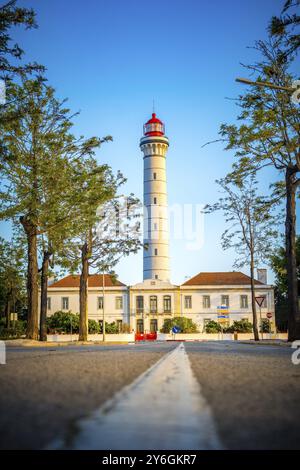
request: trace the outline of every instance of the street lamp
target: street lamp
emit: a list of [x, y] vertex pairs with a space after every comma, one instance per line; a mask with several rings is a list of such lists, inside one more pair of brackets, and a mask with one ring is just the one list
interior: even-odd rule
[[237, 82], [248, 85], [253, 86], [263, 87], [272, 89], [285, 91], [290, 93], [292, 94], [291, 99], [291, 101], [295, 104], [299, 104], [300, 102], [300, 80], [295, 80], [292, 85], [292, 87], [287, 87], [273, 84], [273, 83], [268, 82], [256, 81], [252, 81], [248, 79], [242, 78], [236, 78], [236, 82]]
[[269, 82], [252, 81], [248, 79], [242, 78], [236, 78], [236, 82], [238, 82], [244, 84], [253, 86], [257, 86], [269, 88], [274, 89], [291, 92], [293, 93], [297, 88], [296, 86], [291, 88], [292, 87], [286, 87], [273, 84]]

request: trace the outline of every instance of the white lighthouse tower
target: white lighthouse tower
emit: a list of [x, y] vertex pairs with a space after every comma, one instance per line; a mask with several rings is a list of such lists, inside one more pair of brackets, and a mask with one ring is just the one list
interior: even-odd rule
[[169, 141], [165, 134], [165, 126], [153, 113], [151, 119], [147, 121], [144, 127], [144, 135], [140, 141], [140, 147], [144, 155], [144, 205], [145, 209], [144, 216], [144, 243], [148, 247], [144, 249], [143, 262], [143, 279], [157, 279], [163, 281], [169, 281], [170, 277], [169, 258], [169, 233], [168, 229], [166, 164], [166, 155], [169, 145]]

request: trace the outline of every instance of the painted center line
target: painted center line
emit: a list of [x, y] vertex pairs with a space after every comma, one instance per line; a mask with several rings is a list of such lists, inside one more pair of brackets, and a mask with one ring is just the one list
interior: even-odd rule
[[49, 448], [56, 449], [117, 449], [121, 450], [140, 449], [170, 450], [177, 449], [219, 449], [223, 448], [217, 435], [211, 411], [201, 392], [200, 386], [193, 374], [188, 356], [182, 342], [177, 348], [166, 355], [128, 386], [124, 388], [97, 410], [88, 417], [77, 422], [76, 428], [63, 440], [54, 442]]

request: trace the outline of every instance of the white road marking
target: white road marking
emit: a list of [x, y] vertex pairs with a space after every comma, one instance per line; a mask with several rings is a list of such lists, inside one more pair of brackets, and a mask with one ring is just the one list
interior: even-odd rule
[[219, 449], [223, 448], [217, 435], [210, 408], [201, 393], [200, 386], [192, 372], [188, 356], [182, 342], [177, 348], [166, 355], [139, 377], [130, 385], [125, 387], [112, 398], [88, 417], [79, 421], [75, 429], [62, 441], [57, 441], [47, 448], [58, 449], [153, 449], [157, 450], [188, 449]]

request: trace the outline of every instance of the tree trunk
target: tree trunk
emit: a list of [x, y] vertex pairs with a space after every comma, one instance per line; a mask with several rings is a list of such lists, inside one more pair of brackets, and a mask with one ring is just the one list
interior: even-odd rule
[[11, 301], [9, 297], [6, 302], [5, 309], [6, 325], [7, 328], [10, 328], [10, 323], [11, 307]]
[[288, 309], [288, 340], [292, 341], [300, 339], [300, 321], [298, 301], [297, 269], [296, 258], [296, 199], [295, 201], [296, 187], [295, 183], [296, 177], [296, 172], [295, 168], [287, 168], [285, 178], [286, 176], [286, 219], [285, 226], [286, 248], [287, 275], [288, 293], [287, 305]]
[[39, 340], [38, 315], [38, 272], [37, 249], [37, 231], [35, 227], [27, 221], [25, 217], [21, 217], [20, 220], [24, 228], [27, 237], [28, 251], [27, 287], [28, 309], [26, 338], [36, 340]]
[[82, 248], [82, 268], [80, 278], [80, 290], [79, 294], [80, 300], [80, 308], [79, 331], [79, 341], [87, 341], [88, 337], [88, 312], [87, 307], [88, 307], [87, 303], [88, 299], [88, 278], [89, 274], [88, 243], [86, 242]]
[[252, 253], [251, 255], [250, 273], [251, 281], [251, 301], [252, 305], [253, 325], [253, 329], [254, 337], [255, 341], [259, 341], [259, 334], [257, 316], [256, 305], [255, 296], [255, 292], [254, 271], [254, 261]]
[[41, 294], [40, 317], [40, 341], [47, 341], [47, 327], [46, 323], [47, 315], [47, 303], [48, 283], [48, 279], [49, 261], [51, 253], [47, 251], [44, 251], [43, 256], [41, 275]]

